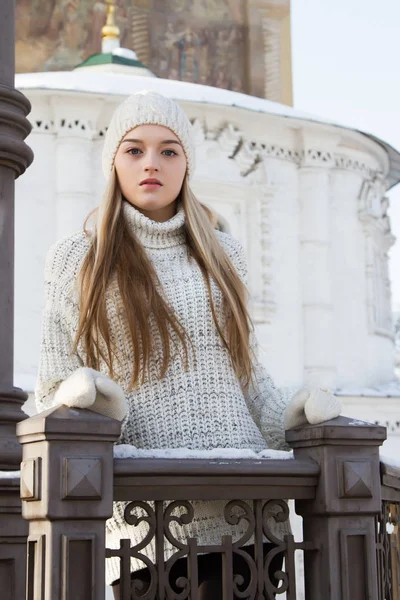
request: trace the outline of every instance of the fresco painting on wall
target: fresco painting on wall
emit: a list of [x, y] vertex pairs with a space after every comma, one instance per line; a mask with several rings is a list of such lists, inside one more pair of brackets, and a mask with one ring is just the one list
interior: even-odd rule
[[[100, 52], [101, 46], [101, 28], [105, 24], [106, 12], [105, 2], [98, 0], [16, 0], [16, 38], [17, 72], [23, 72], [57, 70], [67, 70], [72, 68], [92, 54]], [[131, 3], [127, 0], [117, 0], [118, 12], [118, 25], [121, 31], [121, 42], [128, 47], [130, 43], [131, 11], [130, 7]]]
[[[118, 25], [121, 31], [121, 46], [132, 47], [133, 20], [139, 10], [147, 14], [148, 40], [151, 70], [160, 77], [195, 82], [245, 92], [246, 51], [245, 0], [132, 0], [117, 0], [118, 12]], [[16, 0], [17, 42], [17, 71], [22, 72], [71, 69], [90, 55], [100, 51], [101, 43], [100, 31], [105, 21], [105, 3], [99, 0]]]
[[153, 60], [153, 69], [160, 77], [195, 82], [245, 92], [245, 62], [246, 58], [245, 47], [245, 0], [155, 0], [150, 35], [150, 44]]
[[[240, 50], [244, 41], [244, 34], [243, 27], [237, 26], [226, 27], [222, 29], [209, 27], [199, 28], [184, 27], [182, 23], [169, 21], [162, 43], [157, 49], [154, 58], [154, 70], [161, 77], [205, 84], [244, 92], [244, 57]], [[158, 33], [154, 30], [152, 34], [155, 38]]]

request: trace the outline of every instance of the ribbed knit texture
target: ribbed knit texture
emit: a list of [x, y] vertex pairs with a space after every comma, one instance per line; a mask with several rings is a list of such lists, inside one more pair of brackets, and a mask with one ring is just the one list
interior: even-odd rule
[[164, 126], [174, 132], [181, 143], [187, 160], [187, 175], [189, 180], [195, 169], [195, 156], [192, 126], [187, 116], [176, 102], [156, 92], [150, 91], [142, 91], [130, 96], [119, 105], [113, 115], [105, 137], [102, 156], [102, 163], [104, 175], [108, 179], [114, 163], [115, 156], [122, 140], [128, 132], [141, 125], [151, 124]]
[[[289, 450], [284, 440], [283, 413], [290, 397], [277, 390], [262, 364], [256, 360], [254, 367], [256, 385], [245, 394], [242, 390], [212, 318], [208, 293], [200, 270], [194, 260], [190, 259], [185, 241], [185, 216], [182, 207], [173, 218], [164, 223], [153, 222], [124, 201], [123, 209], [126, 220], [144, 246], [155, 268], [168, 301], [193, 342], [196, 354], [196, 366], [191, 355], [189, 371], [185, 372], [179, 357], [173, 360], [164, 379], [160, 381], [156, 378], [157, 356], [153, 359], [150, 367], [151, 379], [133, 391], [127, 392], [132, 365], [122, 358], [116, 365], [115, 380], [126, 393], [129, 407], [119, 442], [146, 449], [165, 448], [213, 449], [222, 448], [252, 449], [257, 452], [267, 448]], [[61, 382], [86, 362], [82, 350], [70, 356], [71, 349], [78, 322], [78, 302], [75, 281], [84, 257], [89, 247], [89, 240], [82, 231], [57, 243], [49, 252], [45, 268], [46, 295], [39, 376], [36, 392], [37, 407], [40, 412], [52, 406], [54, 394]], [[222, 518], [224, 502], [194, 502], [195, 521], [183, 528], [175, 527], [176, 537], [195, 536], [200, 544], [220, 544], [222, 535], [244, 532], [246, 526], [241, 523], [235, 527], [227, 525]], [[146, 535], [147, 526], [143, 523], [136, 527], [127, 525], [122, 517], [126, 503], [117, 502], [114, 508], [114, 515], [107, 523], [107, 546], [119, 548], [120, 538], [130, 538], [135, 545]], [[122, 304], [115, 285], [111, 285], [108, 294], [107, 305], [112, 337], [121, 348], [128, 336], [121, 308]], [[219, 240], [242, 278], [246, 280], [246, 263], [241, 245], [228, 234], [216, 232]], [[107, 583], [119, 579], [119, 559], [107, 559]], [[222, 295], [214, 283], [212, 287], [217, 317], [222, 320]], [[288, 524], [275, 524], [272, 528], [280, 539], [289, 529]], [[176, 551], [166, 542], [165, 559]], [[149, 547], [143, 550], [154, 561], [154, 549]], [[132, 569], [143, 569], [143, 563], [133, 560]], [[108, 376], [107, 367], [101, 364], [100, 370]]]

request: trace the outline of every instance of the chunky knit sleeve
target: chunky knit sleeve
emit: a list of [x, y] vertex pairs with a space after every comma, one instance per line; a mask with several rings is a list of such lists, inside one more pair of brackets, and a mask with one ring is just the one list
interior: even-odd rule
[[[279, 450], [291, 450], [286, 442], [283, 422], [285, 410], [296, 390], [288, 388], [277, 388], [264, 366], [260, 361], [258, 343], [253, 330], [250, 337], [250, 346], [253, 359], [253, 367], [252, 371], [253, 379], [248, 389], [243, 392], [250, 412], [267, 443], [269, 448]], [[242, 280], [247, 286], [247, 263], [243, 248], [240, 243], [228, 234], [218, 233], [219, 239]]]
[[279, 450], [291, 450], [285, 441], [284, 420], [284, 412], [295, 392], [288, 388], [277, 388], [272, 379], [258, 357], [258, 345], [254, 335], [252, 335], [251, 349], [254, 357], [253, 362], [253, 380], [248, 390], [244, 392], [247, 404], [253, 418], [267, 443], [269, 448]]
[[40, 352], [39, 369], [35, 393], [36, 405], [38, 412], [48, 409], [52, 406], [54, 395], [61, 383], [78, 368], [84, 363], [76, 352], [72, 352], [74, 337], [74, 333], [78, 320], [78, 305], [74, 293], [77, 268], [80, 263], [80, 256], [85, 245], [83, 234], [79, 233], [55, 244], [49, 251], [46, 259], [45, 270], [45, 305], [42, 323], [42, 331]]

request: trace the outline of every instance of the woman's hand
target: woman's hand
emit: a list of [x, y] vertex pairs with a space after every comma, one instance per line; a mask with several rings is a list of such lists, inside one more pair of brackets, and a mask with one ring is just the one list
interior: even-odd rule
[[54, 396], [54, 404], [57, 405], [63, 404], [70, 407], [79, 408], [86, 408], [114, 419], [122, 421], [127, 413], [127, 404], [124, 392], [119, 385], [101, 373], [93, 369], [86, 367], [81, 367], [72, 373], [66, 380], [62, 382]]
[[339, 399], [324, 389], [319, 388], [312, 390], [305, 388], [297, 392], [288, 405], [284, 413], [284, 424], [285, 430], [292, 429], [307, 424], [318, 424], [340, 416], [342, 407]]

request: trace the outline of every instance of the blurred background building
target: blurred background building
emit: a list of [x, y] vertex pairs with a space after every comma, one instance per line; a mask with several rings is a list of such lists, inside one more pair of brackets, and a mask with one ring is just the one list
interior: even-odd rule
[[[135, 50], [139, 60], [150, 68], [158, 77], [204, 84], [245, 93], [292, 105], [292, 91], [290, 33], [290, 0], [116, 0], [121, 46]], [[70, 70], [91, 55], [101, 52], [100, 31], [105, 22], [106, 2], [93, 0], [16, 0], [17, 73]]]

